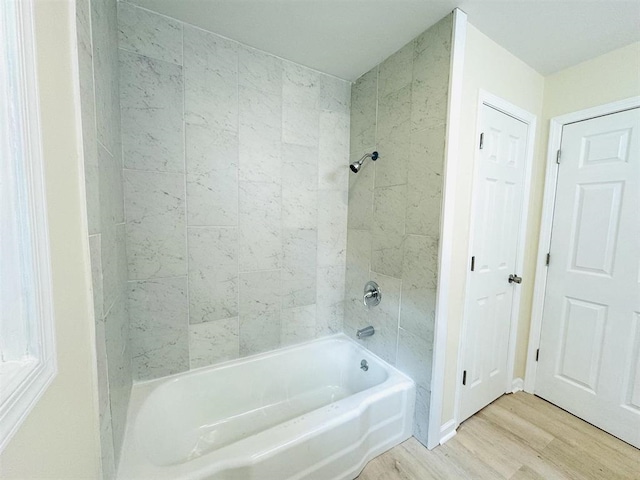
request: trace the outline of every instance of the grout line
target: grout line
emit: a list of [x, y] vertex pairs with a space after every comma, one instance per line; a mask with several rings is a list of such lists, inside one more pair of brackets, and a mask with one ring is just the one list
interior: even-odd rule
[[133, 55], [146, 58], [155, 62], [159, 62], [167, 64], [176, 66], [182, 68], [184, 64], [178, 63], [168, 60], [163, 59], [146, 53], [141, 53], [137, 51], [131, 50], [118, 45], [118, 50]]
[[191, 314], [190, 310], [191, 306], [191, 295], [189, 281], [190, 266], [189, 257], [189, 245], [188, 222], [189, 215], [187, 188], [187, 164], [186, 159], [187, 155], [186, 122], [186, 84], [184, 48], [184, 26], [180, 21], [181, 33], [181, 45], [182, 63], [181, 67], [182, 83], [182, 112], [183, 142], [183, 166], [184, 204], [185, 224], [184, 233], [185, 237], [186, 285], [187, 309], [186, 325], [187, 359], [187, 371], [191, 369], [191, 360], [190, 327]]

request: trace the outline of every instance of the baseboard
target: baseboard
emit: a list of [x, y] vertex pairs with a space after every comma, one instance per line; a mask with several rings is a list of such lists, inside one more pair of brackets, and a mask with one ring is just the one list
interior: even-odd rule
[[524, 389], [524, 380], [521, 378], [514, 378], [512, 382], [512, 393], [515, 393], [519, 391], [523, 391]]
[[455, 436], [457, 432], [456, 429], [457, 427], [455, 419], [451, 419], [442, 426], [440, 432], [440, 445], [442, 445]]

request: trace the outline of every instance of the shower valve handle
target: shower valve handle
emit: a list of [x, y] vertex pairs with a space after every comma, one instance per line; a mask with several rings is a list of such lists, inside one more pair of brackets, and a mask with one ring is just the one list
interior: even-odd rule
[[382, 297], [380, 289], [378, 285], [374, 281], [370, 281], [365, 284], [363, 297], [363, 301], [364, 305], [368, 307], [377, 306], [380, 302]]

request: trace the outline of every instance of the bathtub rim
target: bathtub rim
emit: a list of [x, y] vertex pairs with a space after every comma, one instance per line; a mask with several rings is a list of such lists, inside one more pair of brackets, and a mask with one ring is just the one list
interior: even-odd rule
[[[390, 367], [402, 375], [413, 381], [410, 377], [388, 362], [368, 349], [362, 344], [343, 333], [338, 333], [294, 344], [280, 347], [276, 349], [258, 353], [243, 357], [236, 358], [213, 364], [195, 368], [157, 378], [145, 380], [134, 380], [132, 386], [132, 395], [134, 389], [146, 391], [152, 388], [157, 384], [169, 383], [179, 378], [183, 378], [196, 375], [208, 370], [226, 369], [238, 365], [242, 365], [250, 362], [283, 354], [290, 351], [300, 350], [309, 345], [337, 340], [356, 346], [360, 350], [364, 350], [366, 354], [371, 356], [386, 367]], [[129, 408], [132, 402], [130, 400]], [[148, 391], [148, 395], [152, 392]]]

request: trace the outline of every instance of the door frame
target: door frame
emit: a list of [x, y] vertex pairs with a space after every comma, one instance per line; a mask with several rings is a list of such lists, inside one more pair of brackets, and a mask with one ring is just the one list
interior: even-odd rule
[[[478, 97], [475, 134], [475, 139], [479, 139], [481, 127], [480, 123], [483, 106], [488, 106], [520, 121], [527, 125], [527, 135], [525, 151], [525, 169], [523, 183], [524, 187], [516, 254], [516, 273], [522, 274], [524, 270], [526, 238], [529, 213], [532, 173], [537, 125], [537, 116], [503, 99], [480, 88]], [[515, 289], [512, 302], [507, 359], [507, 382], [505, 386], [505, 393], [509, 393], [523, 389], [522, 379], [513, 379], [514, 371], [518, 324], [522, 291], [521, 287]], [[457, 371], [454, 412], [455, 430], [460, 424], [460, 408], [462, 396], [462, 382], [464, 354], [464, 342], [467, 334], [468, 320], [467, 302], [471, 283], [471, 275], [467, 272], [466, 279], [462, 320], [458, 342], [457, 363], [458, 367]], [[480, 149], [476, 147], [474, 155], [474, 168], [472, 186], [471, 214], [467, 258], [470, 259], [473, 254], [475, 219], [475, 215], [478, 199], [478, 173], [480, 162]]]
[[550, 249], [554, 208], [555, 208], [557, 175], [559, 165], [556, 160], [561, 144], [563, 127], [568, 124], [574, 123], [635, 108], [640, 107], [640, 95], [551, 118], [550, 123], [542, 213], [538, 243], [538, 249], [528, 346], [524, 386], [524, 391], [534, 394], [537, 368], [536, 356], [540, 343], [545, 292], [547, 280], [546, 257]]

